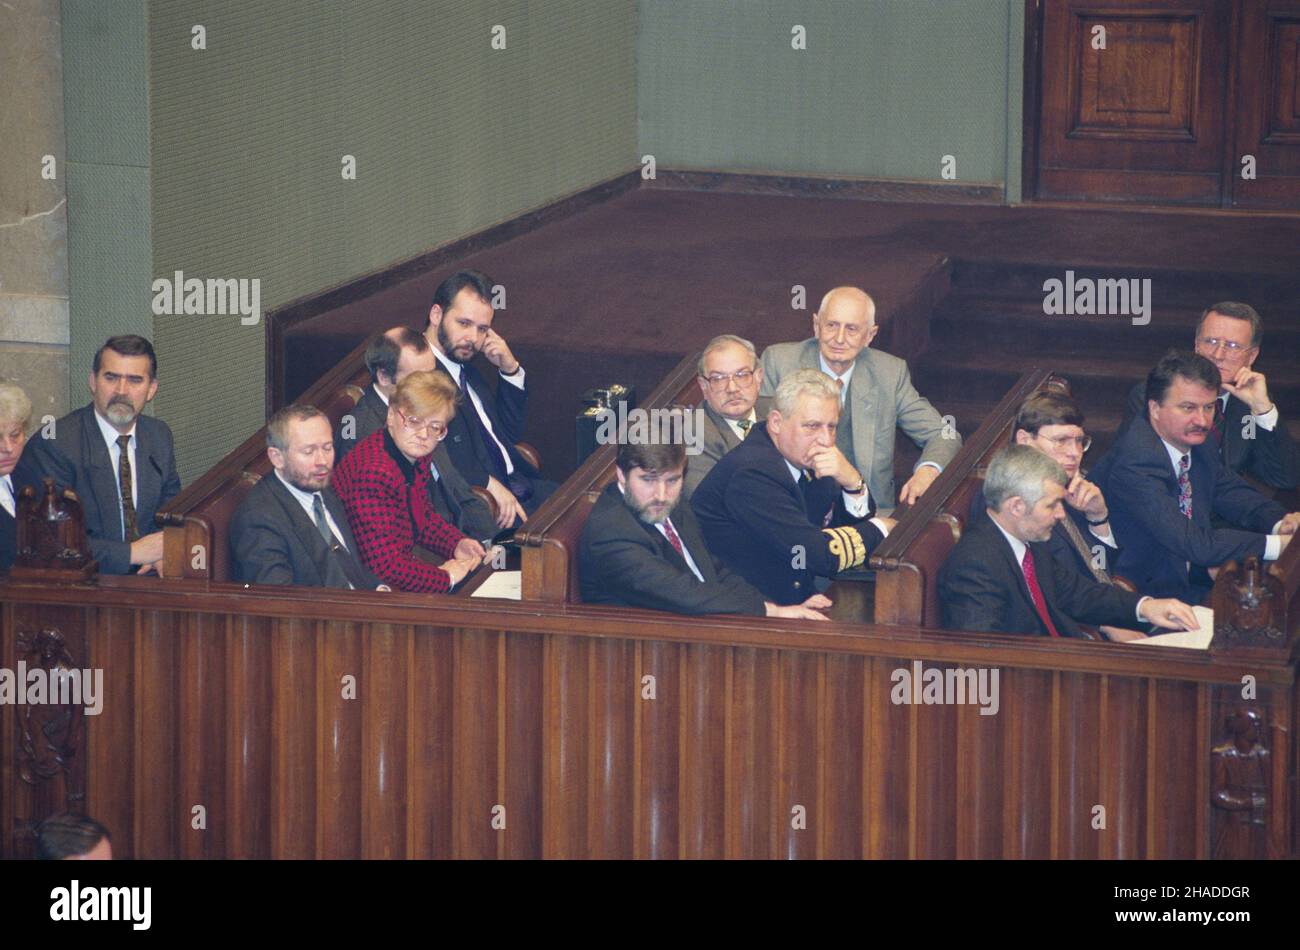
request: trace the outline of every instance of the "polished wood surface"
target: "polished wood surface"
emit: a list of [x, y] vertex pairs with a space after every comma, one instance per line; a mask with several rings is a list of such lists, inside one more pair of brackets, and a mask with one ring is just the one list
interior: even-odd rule
[[[231, 584], [103, 577], [94, 585], [8, 584], [1, 589], [0, 644], [9, 667], [22, 655], [39, 663], [33, 630], [57, 632], [71, 666], [104, 669], [102, 714], [84, 717], [84, 735], [42, 776], [31, 776], [29, 707], [0, 706], [0, 821], [3, 856], [29, 854], [29, 823], [66, 806], [89, 812], [113, 829], [116, 851], [124, 857], [1203, 857], [1264, 842], [1272, 854], [1294, 856], [1296, 617], [1284, 644], [1248, 661], [1223, 653], [846, 624], [729, 618], [686, 618], [635, 610], [336, 591], [246, 591]], [[891, 700], [896, 676], [916, 664], [999, 671], [999, 710], [985, 717], [977, 705], [909, 705]], [[1244, 763], [1267, 779], [1263, 824], [1211, 837]], [[1229, 721], [1245, 705], [1259, 718], [1259, 737], [1229, 756]], [[1258, 696], [1242, 704], [1243, 676], [1253, 676]], [[42, 743], [62, 734], [35, 730]]]

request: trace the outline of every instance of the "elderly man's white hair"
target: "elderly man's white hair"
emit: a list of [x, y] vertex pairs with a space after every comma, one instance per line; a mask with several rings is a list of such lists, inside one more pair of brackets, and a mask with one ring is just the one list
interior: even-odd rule
[[839, 403], [839, 389], [834, 379], [815, 369], [802, 369], [782, 380], [775, 393], [772, 406], [784, 417], [794, 412], [800, 400], [808, 395], [817, 398], [832, 399]]
[[15, 384], [6, 380], [0, 380], [0, 423], [12, 424], [17, 423], [26, 428], [30, 421], [32, 410], [32, 405], [30, 400], [23, 390]]
[[824, 313], [833, 297], [846, 297], [855, 299], [862, 303], [867, 310], [869, 322], [874, 323], [875, 304], [873, 298], [860, 288], [849, 286], [842, 286], [830, 289], [822, 298], [818, 308], [817, 314]]

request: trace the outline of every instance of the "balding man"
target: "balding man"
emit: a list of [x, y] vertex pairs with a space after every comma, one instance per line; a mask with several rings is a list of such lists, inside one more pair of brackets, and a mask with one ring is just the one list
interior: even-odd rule
[[704, 348], [698, 366], [698, 381], [704, 400], [700, 408], [700, 453], [688, 456], [683, 495], [688, 499], [719, 459], [742, 442], [758, 421], [766, 416], [771, 399], [758, 397], [763, 375], [754, 346], [750, 341], [730, 334], [714, 337]]
[[[387, 424], [389, 402], [398, 385], [413, 372], [434, 370], [438, 364], [434, 352], [424, 335], [404, 326], [398, 326], [374, 335], [367, 346], [365, 360], [372, 382], [351, 412], [344, 416], [335, 437], [336, 459], [341, 460], [352, 447]], [[470, 537], [485, 541], [495, 535], [498, 526], [487, 503], [474, 493], [466, 479], [454, 465], [445, 445], [439, 441], [431, 457], [430, 497], [438, 514]]]
[[873, 498], [884, 512], [895, 507], [894, 459], [895, 427], [899, 428], [923, 450], [911, 477], [897, 495], [898, 504], [913, 504], [961, 449], [961, 437], [913, 387], [905, 361], [869, 347], [879, 328], [875, 320], [875, 304], [869, 295], [855, 287], [837, 287], [826, 294], [813, 318], [813, 339], [775, 345], [766, 348], [760, 361], [764, 376], [760, 393], [770, 397], [789, 374], [802, 369], [817, 369], [838, 381], [844, 419], [837, 432], [836, 444], [866, 478]]

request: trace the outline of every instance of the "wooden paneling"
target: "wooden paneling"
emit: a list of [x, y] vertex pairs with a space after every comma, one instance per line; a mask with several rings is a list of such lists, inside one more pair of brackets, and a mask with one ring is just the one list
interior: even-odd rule
[[[364, 592], [317, 592], [301, 598], [201, 583], [104, 578], [97, 589], [8, 585], [0, 617], [0, 646], [13, 658], [17, 632], [41, 618], [104, 672], [104, 712], [87, 720], [83, 760], [87, 810], [111, 826], [122, 857], [738, 857], [1115, 857], [1194, 857], [1207, 854], [1226, 814], [1211, 807], [1210, 746], [1225, 741], [1225, 717], [1244, 705], [1261, 716], [1267, 757], [1268, 845], [1277, 856], [1295, 853], [1294, 647], [1263, 659], [1081, 642], [1062, 643], [849, 624], [711, 618], [683, 627], [678, 619], [604, 608], [482, 604], [395, 594], [379, 602]], [[26, 783], [17, 776], [23, 756], [14, 744], [17, 707], [4, 706], [0, 814], [11, 828], [76, 804], [67, 782]], [[977, 704], [895, 703], [896, 671], [924, 670], [998, 670], [998, 712], [985, 717]], [[24, 854], [31, 843], [11, 831], [3, 838], [3, 855]], [[1241, 700], [1241, 676], [1257, 677], [1259, 699]], [[206, 828], [195, 828], [194, 806], [202, 805]]]
[[1231, 8], [1227, 0], [1140, 0], [1116, 4], [1045, 0], [1042, 11], [1042, 84], [1036, 197], [1046, 198], [1125, 200], [1218, 205], [1222, 188], [1222, 152], [1225, 139], [1224, 85], [1230, 46]]
[[[1235, 89], [1236, 121], [1235, 150], [1229, 161], [1232, 178], [1232, 202], [1235, 207], [1300, 209], [1300, 3], [1295, 0], [1255, 0], [1242, 6], [1240, 67]], [[1243, 177], [1243, 156], [1254, 156], [1254, 177]]]

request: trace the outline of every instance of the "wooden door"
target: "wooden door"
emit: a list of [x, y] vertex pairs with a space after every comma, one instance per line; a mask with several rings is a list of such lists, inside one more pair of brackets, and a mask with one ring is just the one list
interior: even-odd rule
[[1225, 119], [1233, 6], [1230, 0], [1030, 0], [1030, 15], [1038, 13], [1040, 63], [1041, 76], [1037, 166], [1030, 195], [1041, 199], [1121, 201], [1164, 204], [1219, 205], [1226, 188]]
[[1300, 209], [1300, 0], [1250, 0], [1242, 5], [1237, 57], [1238, 65], [1234, 104], [1236, 132], [1231, 175], [1232, 206], [1241, 208]]

